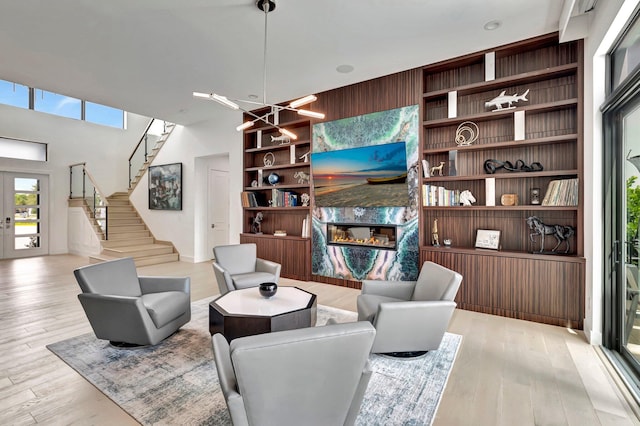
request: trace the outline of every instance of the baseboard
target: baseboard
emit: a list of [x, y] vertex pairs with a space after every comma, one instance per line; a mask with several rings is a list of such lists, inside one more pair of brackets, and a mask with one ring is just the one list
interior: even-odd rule
[[602, 338], [603, 338], [601, 330], [593, 330], [592, 325], [590, 319], [586, 318], [585, 317], [583, 331], [588, 342], [592, 345], [598, 346], [602, 345]]

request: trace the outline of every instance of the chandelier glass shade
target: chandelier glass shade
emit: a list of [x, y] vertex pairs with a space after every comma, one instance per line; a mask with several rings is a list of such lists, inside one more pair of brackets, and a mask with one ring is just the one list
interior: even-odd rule
[[[295, 112], [300, 115], [320, 119], [324, 119], [325, 115], [322, 113], [300, 108], [318, 99], [315, 95], [309, 95], [295, 100], [286, 105], [280, 105], [268, 103], [266, 99], [267, 64], [267, 31], [268, 13], [276, 9], [275, 0], [257, 0], [256, 6], [264, 12], [264, 44], [263, 67], [263, 97], [262, 102], [237, 99], [229, 99], [228, 97], [215, 93], [192, 92], [194, 97], [206, 99], [214, 101], [230, 109], [242, 111], [250, 118], [236, 127], [236, 131], [243, 131], [253, 126], [258, 122], [262, 122], [279, 130], [281, 134], [285, 135], [293, 139], [298, 139], [296, 134], [278, 125], [276, 118], [280, 111], [286, 110]], [[253, 105], [258, 109], [265, 107], [269, 107], [268, 111], [259, 115], [239, 104]], [[269, 121], [269, 116], [273, 116], [272, 121]]]

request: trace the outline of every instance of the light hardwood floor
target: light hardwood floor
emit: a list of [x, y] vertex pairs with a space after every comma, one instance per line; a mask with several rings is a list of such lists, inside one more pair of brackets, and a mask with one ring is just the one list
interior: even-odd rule
[[[436, 426], [469, 425], [640, 425], [631, 407], [617, 387], [598, 353], [598, 349], [588, 345], [582, 335], [563, 328], [457, 310], [448, 330], [464, 337], [434, 423]], [[0, 425], [34, 424], [127, 425], [137, 422], [45, 348], [47, 344], [92, 331], [76, 296], [80, 292], [72, 273], [73, 269], [88, 263], [88, 258], [70, 255], [0, 261]], [[218, 293], [210, 263], [174, 263], [139, 267], [139, 275], [189, 275], [192, 280], [192, 301], [211, 297]], [[357, 290], [311, 282], [302, 282], [283, 279], [283, 284], [295, 284], [318, 295], [318, 303], [355, 311]]]

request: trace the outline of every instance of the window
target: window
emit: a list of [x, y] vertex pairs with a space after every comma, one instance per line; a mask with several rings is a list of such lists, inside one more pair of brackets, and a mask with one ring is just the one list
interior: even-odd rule
[[90, 102], [85, 102], [85, 121], [92, 122], [98, 124], [119, 128], [124, 128], [124, 111], [119, 109], [114, 108]]
[[123, 110], [106, 106], [59, 94], [35, 88], [4, 80], [0, 80], [0, 104], [39, 111], [64, 117], [86, 121], [106, 126], [122, 129], [126, 129], [126, 117]]
[[8, 81], [0, 80], [0, 103], [17, 107], [25, 108], [29, 108], [29, 87]]
[[640, 20], [636, 19], [628, 28], [623, 36], [615, 47], [610, 55], [611, 65], [611, 90], [617, 88], [636, 68], [640, 62]]
[[81, 100], [45, 91], [40, 89], [35, 89], [34, 110], [70, 118], [81, 119]]
[[43, 143], [34, 142], [5, 138], [0, 138], [0, 157], [18, 159], [40, 161], [47, 161], [47, 145]]

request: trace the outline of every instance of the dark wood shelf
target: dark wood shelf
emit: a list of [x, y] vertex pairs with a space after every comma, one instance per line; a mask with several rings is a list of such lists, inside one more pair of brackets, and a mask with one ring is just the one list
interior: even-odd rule
[[310, 239], [311, 238], [293, 235], [279, 236], [275, 236], [272, 234], [260, 234], [246, 233], [242, 233], [239, 235], [246, 237], [258, 238], [271, 239], [273, 238], [285, 240], [300, 241], [309, 241]]
[[254, 187], [250, 186], [244, 188], [244, 191], [262, 191], [274, 189], [309, 189], [309, 184], [282, 184], [280, 185], [266, 185]]
[[431, 182], [441, 182], [464, 181], [468, 181], [483, 180], [487, 178], [506, 179], [517, 179], [543, 177], [566, 177], [571, 176], [575, 177], [579, 174], [577, 169], [573, 169], [569, 170], [545, 170], [538, 172], [501, 172], [493, 174], [472, 175], [458, 176], [437, 176], [426, 178], [422, 178], [422, 184], [428, 184]]
[[501, 110], [484, 112], [476, 114], [467, 115], [462, 117], [447, 118], [423, 121], [423, 128], [431, 128], [456, 125], [466, 121], [474, 121], [478, 122], [494, 120], [494, 119], [507, 117], [518, 111], [523, 111], [531, 113], [538, 113], [547, 112], [574, 107], [577, 107], [578, 101], [577, 97], [565, 100], [519, 107], [512, 109], [505, 109]]
[[495, 206], [473, 206], [422, 206], [422, 209], [427, 210], [440, 210], [471, 211], [549, 211], [578, 211], [579, 207], [577, 206], [554, 206], [528, 205], [506, 206], [497, 205]]
[[463, 247], [451, 247], [421, 246], [419, 250], [423, 251], [440, 252], [447, 253], [445, 252], [464, 254], [469, 254], [486, 256], [507, 257], [527, 259], [564, 262], [579, 263], [583, 264], [587, 261], [585, 258], [574, 255], [556, 254], [557, 255], [526, 252], [502, 250], [479, 249]]
[[278, 150], [288, 148], [291, 146], [301, 146], [310, 145], [310, 139], [305, 139], [299, 141], [297, 140], [294, 142], [269, 146], [264, 146], [257, 148], [249, 148], [245, 150], [245, 153], [266, 152], [274, 150]]
[[256, 207], [245, 207], [244, 210], [253, 211], [259, 210], [262, 211], [284, 211], [305, 210], [309, 210], [311, 206], [304, 206], [282, 207], [260, 206]]
[[569, 63], [571, 64], [562, 65], [548, 68], [500, 78], [486, 82], [486, 81], [464, 85], [449, 89], [437, 90], [422, 94], [425, 101], [446, 97], [450, 91], [457, 91], [459, 96], [464, 96], [476, 93], [479, 93], [491, 90], [502, 89], [505, 87], [562, 77], [576, 73], [578, 67], [577, 63]]
[[447, 153], [456, 150], [460, 153], [463, 152], [477, 151], [508, 148], [517, 148], [525, 146], [554, 144], [576, 142], [578, 137], [577, 133], [572, 133], [570, 134], [562, 135], [514, 141], [508, 141], [496, 143], [475, 144], [467, 146], [461, 146], [455, 145], [448, 148], [436, 148], [423, 150], [423, 154], [429, 155]]
[[294, 168], [309, 167], [311, 163], [307, 162], [299, 162], [301, 163], [288, 164], [269, 166], [262, 166], [250, 167], [245, 169], [245, 172], [248, 172], [262, 170], [272, 170], [287, 169]]

